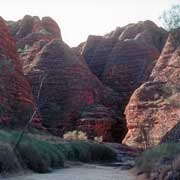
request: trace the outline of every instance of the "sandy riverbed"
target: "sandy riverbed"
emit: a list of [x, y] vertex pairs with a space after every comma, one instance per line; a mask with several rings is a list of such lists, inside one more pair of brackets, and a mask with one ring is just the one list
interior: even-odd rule
[[0, 179], [5, 180], [135, 180], [129, 172], [129, 171], [122, 170], [118, 167], [107, 167], [103, 166], [91, 165], [85, 164], [85, 165], [68, 168], [64, 169], [56, 170], [54, 172], [46, 174], [35, 174], [35, 173], [27, 175], [22, 175], [14, 177], [4, 178], [0, 178]]

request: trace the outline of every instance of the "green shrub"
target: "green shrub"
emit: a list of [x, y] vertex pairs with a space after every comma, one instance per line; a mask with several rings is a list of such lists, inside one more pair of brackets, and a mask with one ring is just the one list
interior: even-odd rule
[[65, 166], [64, 165], [64, 160], [65, 158], [63, 153], [58, 149], [56, 145], [33, 139], [28, 139], [30, 140], [25, 139], [20, 145], [18, 148], [18, 152], [19, 152], [23, 160], [28, 167], [29, 168], [37, 172], [41, 172], [41, 173], [50, 171], [51, 168], [56, 168]]
[[154, 167], [156, 163], [164, 158], [168, 158], [167, 157], [172, 159], [178, 155], [179, 153], [180, 155], [180, 143], [164, 143], [166, 144], [161, 144], [153, 148], [143, 152], [139, 158], [137, 159], [136, 163], [137, 167], [145, 172], [150, 172]]
[[65, 156], [58, 147], [54, 144], [45, 143], [41, 143], [39, 149], [42, 148], [43, 151], [49, 155], [51, 162], [51, 167], [55, 168], [62, 167], [64, 166]]
[[70, 144], [74, 153], [75, 157], [75, 161], [76, 160], [84, 162], [90, 162], [92, 158], [91, 159], [91, 154], [90, 147], [89, 143], [85, 142], [77, 141], [72, 141]]
[[113, 150], [109, 147], [105, 145], [96, 143], [94, 142], [90, 142], [76, 141], [72, 141], [70, 144], [72, 148], [74, 153], [75, 159], [83, 162], [100, 161], [111, 161], [116, 159], [116, 154], [114, 150]]
[[21, 143], [19, 147], [18, 148], [18, 152], [19, 152], [23, 162], [28, 168], [40, 173], [42, 173], [50, 171], [50, 167], [51, 163], [48, 154], [44, 153], [37, 148], [37, 147], [30, 143]]
[[0, 173], [9, 172], [13, 172], [18, 170], [19, 168], [20, 170], [20, 165], [17, 158], [15, 153], [13, 151], [10, 145], [8, 144], [3, 143], [3, 145], [1, 142], [0, 147]]
[[56, 145], [58, 148], [64, 155], [66, 159], [66, 160], [70, 160], [74, 161], [76, 159], [75, 156], [75, 152], [74, 152], [72, 147], [70, 143], [61, 143]]
[[116, 152], [109, 147], [109, 146], [96, 143], [93, 143], [91, 147], [92, 159], [94, 161], [108, 161], [115, 160], [117, 155], [116, 156]]
[[[5, 163], [2, 167], [8, 171], [17, 167], [18, 161], [24, 166], [36, 172], [43, 173], [51, 171], [52, 168], [56, 168], [63, 167], [65, 160], [78, 161], [86, 162], [101, 161], [113, 161], [116, 157], [116, 153], [109, 147], [105, 145], [87, 141], [75, 141], [56, 143], [37, 139], [27, 135], [24, 135], [21, 142], [18, 146], [14, 154], [12, 148], [15, 145], [19, 137], [19, 133], [16, 131], [2, 131], [1, 129], [0, 134], [0, 171], [1, 169], [1, 163]], [[7, 147], [3, 145], [5, 143], [9, 145]], [[4, 159], [8, 157], [8, 160]]]

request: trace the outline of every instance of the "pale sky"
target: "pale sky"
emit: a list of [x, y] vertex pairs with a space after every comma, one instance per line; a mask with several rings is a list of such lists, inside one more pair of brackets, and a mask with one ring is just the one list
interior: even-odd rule
[[17, 20], [22, 18], [26, 14], [42, 17], [45, 16], [51, 16], [59, 25], [61, 29], [62, 35], [64, 41], [71, 46], [75, 46], [84, 41], [85, 41], [90, 34], [97, 35], [102, 35], [109, 32], [113, 30], [118, 26], [122, 26], [132, 22], [136, 22], [149, 19], [159, 24], [158, 18], [162, 12], [173, 4], [180, 3], [180, 0], [1, 0], [0, 12], [0, 16], [7, 20]]

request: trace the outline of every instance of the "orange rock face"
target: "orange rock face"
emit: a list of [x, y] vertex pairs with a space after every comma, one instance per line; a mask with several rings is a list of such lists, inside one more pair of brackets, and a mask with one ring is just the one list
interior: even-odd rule
[[[33, 94], [43, 120], [43, 125], [51, 131], [60, 135], [67, 131], [75, 129], [83, 130], [87, 132], [90, 138], [97, 136], [103, 136], [104, 141], [116, 141], [120, 142], [124, 137], [127, 130], [125, 119], [123, 113], [126, 105], [134, 90], [148, 79], [164, 45], [167, 35], [166, 31], [158, 27], [151, 21], [140, 22], [136, 24], [131, 24], [121, 28], [118, 28], [114, 31], [104, 36], [90, 36], [87, 41], [76, 48], [71, 49], [62, 41], [60, 29], [54, 20], [48, 17], [40, 19], [37, 17], [25, 16], [22, 20], [15, 22], [7, 22], [16, 41], [17, 46], [20, 54], [24, 74], [28, 77], [33, 90]], [[144, 104], [132, 106], [132, 101], [135, 105], [143, 96], [143, 102], [146, 97], [149, 104], [149, 99], [155, 98], [159, 98], [158, 94], [153, 94], [155, 90], [165, 86], [161, 78], [155, 88], [151, 91], [144, 94], [139, 90], [135, 92], [130, 101], [131, 105], [127, 107], [126, 113], [129, 131], [125, 141], [128, 142], [128, 138], [131, 133], [137, 130], [137, 120], [133, 121], [136, 117], [142, 116], [138, 119], [143, 122], [144, 116], [149, 118], [152, 112], [158, 113], [154, 118], [161, 115], [162, 109], [158, 111], [156, 108], [147, 113], [144, 109]], [[153, 71], [152, 82], [143, 84], [139, 89], [148, 89], [156, 80], [156, 78], [165, 77], [156, 74], [161, 70]], [[175, 113], [168, 109], [169, 115], [176, 119]], [[41, 85], [43, 86], [39, 95], [38, 92]], [[142, 111], [137, 110], [142, 106]], [[167, 112], [167, 107], [162, 111]], [[43, 84], [40, 83], [43, 77]], [[41, 97], [38, 100], [37, 96]]]
[[[74, 53], [72, 49], [67, 46], [63, 41], [59, 40], [53, 40], [45, 45], [42, 49], [36, 56], [32, 62], [32, 66], [27, 74], [29, 78], [33, 88], [33, 92], [35, 97], [37, 97], [38, 91], [38, 87], [40, 87], [40, 78], [45, 77], [43, 83], [39, 101], [38, 102], [39, 107], [43, 120], [43, 125], [48, 128], [52, 129], [52, 132], [62, 135], [64, 133], [73, 129], [79, 129], [78, 123], [78, 119], [81, 118], [81, 114], [86, 107], [93, 105], [100, 104], [106, 107], [111, 107], [114, 112], [113, 106], [117, 107], [119, 96], [113, 96], [113, 91], [106, 87], [99, 81], [95, 75], [93, 75], [85, 63]], [[118, 121], [115, 119], [106, 119], [112, 130], [112, 125]], [[112, 136], [108, 136], [107, 140], [111, 141], [113, 138]], [[95, 113], [95, 121], [99, 121], [97, 116]], [[98, 132], [103, 136], [104, 131]], [[107, 114], [102, 114], [105, 119]], [[101, 123], [104, 128], [105, 124]], [[89, 117], [85, 116], [84, 118], [86, 119]], [[97, 131], [94, 132], [97, 134]]]
[[114, 31], [104, 36], [89, 36], [87, 42], [80, 44], [76, 51], [81, 51], [84, 58], [91, 71], [100, 79], [103, 84], [109, 87], [119, 94], [121, 98], [121, 102], [119, 108], [119, 117], [125, 121], [124, 115], [124, 111], [130, 97], [136, 88], [138, 88], [143, 82], [147, 81], [158, 58], [165, 43], [167, 36], [167, 32], [150, 21], [146, 21], [135, 24], [130, 24], [122, 28], [118, 28]]
[[23, 74], [21, 65], [19, 59], [18, 53], [16, 51], [16, 47], [15, 43], [12, 38], [7, 27], [4, 22], [4, 21], [1, 17], [0, 20], [0, 67], [1, 71], [0, 76], [0, 99], [1, 105], [0, 122], [5, 125], [13, 125], [11, 126], [18, 125], [24, 125], [29, 119], [34, 108], [34, 104], [33, 99], [31, 92], [31, 88], [29, 84]]
[[24, 18], [20, 20], [15, 22], [11, 21], [8, 21], [7, 23], [11, 32], [11, 33], [16, 41], [16, 43], [20, 57], [23, 69], [24, 74], [26, 74], [31, 66], [33, 60], [36, 54], [40, 51], [43, 46], [49, 42], [54, 39], [62, 39], [61, 37], [61, 33], [60, 29], [57, 24], [52, 18], [48, 17], [43, 17], [41, 20], [39, 17], [26, 15]]
[[138, 146], [142, 147], [155, 145], [161, 141], [176, 140], [180, 138], [179, 132], [180, 108], [180, 76], [179, 78], [180, 70], [180, 30], [176, 30], [176, 31], [170, 34], [162, 53], [154, 68], [149, 81], [140, 86], [133, 94], [127, 107], [125, 112], [129, 131], [124, 140], [124, 144], [125, 143], [132, 146]]
[[[120, 132], [115, 138], [113, 131], [119, 128], [119, 131], [124, 132], [124, 122], [122, 122], [118, 116], [120, 100], [119, 96], [111, 89], [103, 85], [99, 79], [91, 72], [84, 59], [77, 49], [72, 49], [65, 44], [62, 40], [59, 29], [54, 21], [50, 18], [42, 18], [42, 21], [37, 17], [25, 16], [22, 20], [15, 22], [8, 22], [9, 26], [18, 46], [24, 73], [28, 78], [33, 90], [33, 94], [35, 98], [43, 120], [42, 122], [44, 126], [54, 133], [61, 135], [65, 132], [74, 129], [79, 129], [83, 128], [87, 132], [89, 137], [96, 136], [103, 136], [103, 139], [107, 141], [114, 141], [115, 139], [119, 141], [123, 138]], [[95, 122], [93, 130], [89, 130], [89, 126], [85, 123], [89, 120], [89, 116], [81, 115], [88, 106], [94, 106], [93, 112], [94, 116], [93, 122]], [[36, 99], [40, 86], [42, 77], [45, 77], [40, 95], [40, 99]], [[96, 115], [99, 105], [102, 107], [101, 117]], [[111, 117], [108, 113], [110, 112], [115, 115]]]
[[105, 141], [109, 141], [113, 139], [114, 137], [119, 138], [121, 137], [120, 134], [121, 133], [115, 132], [116, 128], [119, 132], [119, 130], [123, 130], [123, 124], [120, 125], [119, 121], [117, 119], [117, 115], [113, 113], [113, 110], [110, 106], [109, 108], [99, 104], [93, 104], [86, 106], [82, 111], [80, 117], [77, 122], [77, 126], [79, 130], [87, 132], [87, 135], [88, 133], [90, 139], [94, 139], [94, 137], [98, 137], [102, 136], [104, 142]]

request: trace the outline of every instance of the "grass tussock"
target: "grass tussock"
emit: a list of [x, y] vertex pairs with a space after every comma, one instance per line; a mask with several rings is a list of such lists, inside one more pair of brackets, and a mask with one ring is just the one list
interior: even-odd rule
[[12, 172], [12, 173], [20, 170], [20, 165], [18, 159], [16, 155], [13, 151], [12, 147], [8, 144], [4, 143], [3, 145], [1, 142], [0, 147], [0, 172]]
[[176, 169], [180, 169], [180, 158], [176, 158], [179, 157], [180, 157], [180, 143], [164, 143], [166, 144], [161, 144], [151, 149], [144, 151], [141, 155], [137, 160], [136, 162], [136, 166], [142, 171], [148, 174], [154, 171], [160, 170], [161, 175], [163, 178], [165, 173], [166, 174], [171, 168]]
[[63, 141], [52, 141], [52, 143], [49, 141], [41, 140], [32, 136], [24, 135], [22, 141], [16, 150], [16, 152], [13, 151], [13, 148], [19, 136], [19, 133], [14, 131], [0, 131], [0, 173], [5, 171], [9, 172], [9, 171], [18, 169], [19, 165], [23, 166], [36, 172], [43, 173], [48, 172], [55, 168], [63, 167], [66, 160], [75, 161], [87, 162], [102, 161], [113, 161], [116, 157], [116, 153], [109, 147], [105, 145], [94, 142], [86, 141], [67, 141], [69, 142]]

